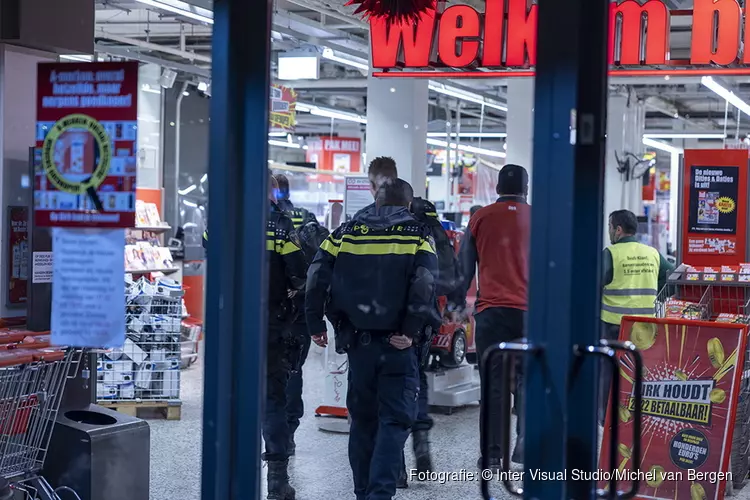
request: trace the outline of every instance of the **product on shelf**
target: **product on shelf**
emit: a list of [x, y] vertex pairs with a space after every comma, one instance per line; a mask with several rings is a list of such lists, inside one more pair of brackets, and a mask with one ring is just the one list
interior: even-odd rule
[[750, 318], [749, 316], [738, 314], [722, 313], [718, 315], [715, 321], [722, 323], [733, 323], [750, 324]]
[[154, 203], [149, 203], [138, 200], [136, 202], [136, 227], [158, 227], [164, 225], [160, 217], [158, 209]]
[[181, 345], [182, 288], [177, 281], [162, 277], [153, 281], [143, 278], [134, 281], [127, 274], [125, 279], [126, 295], [126, 339], [122, 348], [110, 349], [100, 354], [97, 365], [97, 397], [101, 400], [179, 400]]
[[707, 311], [705, 306], [698, 303], [670, 298], [665, 301], [665, 318], [673, 318], [695, 320], [707, 319]]

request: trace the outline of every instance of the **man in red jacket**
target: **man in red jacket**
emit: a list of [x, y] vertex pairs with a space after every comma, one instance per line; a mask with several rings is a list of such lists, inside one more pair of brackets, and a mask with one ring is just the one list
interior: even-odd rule
[[[480, 209], [472, 216], [461, 244], [460, 258], [462, 274], [464, 298], [478, 267], [478, 297], [475, 308], [476, 342], [478, 359], [482, 360], [482, 354], [493, 344], [523, 339], [527, 306], [528, 264], [530, 225], [530, 207], [526, 201], [528, 192], [528, 173], [523, 167], [510, 164], [503, 167], [498, 176], [497, 192], [499, 197], [496, 203]], [[491, 422], [499, 424], [497, 430], [480, 428], [480, 435], [487, 431], [490, 442], [490, 455], [487, 460], [491, 468], [499, 468], [503, 458], [499, 425], [507, 416], [500, 416], [502, 363], [497, 357], [491, 369], [495, 386], [490, 401], [481, 401], [481, 405], [490, 404]], [[510, 461], [518, 463], [523, 463], [523, 434], [520, 423], [523, 417], [523, 406], [521, 402], [521, 374], [517, 369], [515, 394], [517, 414], [517, 429], [518, 439]]]

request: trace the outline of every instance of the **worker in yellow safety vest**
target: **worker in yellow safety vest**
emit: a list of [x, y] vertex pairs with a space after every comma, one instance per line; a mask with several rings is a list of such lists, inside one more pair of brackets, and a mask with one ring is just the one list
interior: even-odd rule
[[[635, 214], [627, 210], [619, 210], [611, 213], [609, 217], [609, 234], [612, 245], [604, 250], [603, 261], [603, 285], [601, 315], [601, 339], [618, 340], [622, 316], [636, 316], [653, 317], [655, 313], [655, 301], [658, 291], [666, 282], [667, 277], [672, 268], [668, 261], [654, 248], [638, 242], [635, 236], [638, 224]], [[601, 378], [599, 409], [599, 422], [603, 424], [612, 373], [606, 369]]]

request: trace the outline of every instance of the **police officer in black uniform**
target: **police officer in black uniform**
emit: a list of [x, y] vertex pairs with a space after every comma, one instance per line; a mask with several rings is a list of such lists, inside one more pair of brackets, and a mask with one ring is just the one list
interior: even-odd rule
[[299, 245], [295, 240], [293, 224], [290, 218], [281, 211], [275, 202], [274, 192], [278, 188], [275, 180], [270, 174], [269, 193], [270, 210], [266, 231], [267, 236], [266, 244], [269, 255], [269, 292], [268, 296], [269, 312], [266, 405], [262, 431], [265, 444], [264, 458], [268, 461], [268, 500], [295, 500], [295, 490], [290, 486], [287, 469], [289, 453], [290, 431], [286, 416], [287, 398], [287, 386], [290, 373], [288, 341], [285, 337], [300, 311], [295, 310], [294, 295], [303, 291], [306, 275], [306, 265]]
[[[303, 387], [303, 374], [302, 369], [310, 350], [311, 340], [305, 319], [304, 308], [304, 293], [298, 293], [295, 297], [295, 305], [299, 312], [297, 318], [291, 326], [288, 342], [291, 368], [287, 389], [287, 403], [286, 412], [289, 431], [289, 439], [288, 450], [289, 456], [294, 456], [296, 449], [294, 435], [300, 424], [300, 420], [304, 414], [304, 405], [302, 397]], [[278, 185], [278, 189], [276, 193], [277, 205], [292, 221], [295, 230], [306, 224], [318, 224], [317, 218], [307, 210], [301, 207], [295, 207], [290, 198], [290, 187], [288, 178], [281, 173], [274, 176]]]
[[339, 227], [322, 245], [308, 273], [306, 300], [306, 315], [313, 341], [322, 346], [328, 344], [323, 314], [331, 320], [336, 331], [336, 349], [347, 352], [349, 363], [349, 382], [347, 406], [351, 419], [349, 454], [357, 500], [391, 500], [396, 493], [396, 482], [401, 469], [401, 454], [411, 426], [416, 418], [419, 387], [417, 346], [426, 324], [434, 324], [436, 254], [425, 226], [414, 219], [408, 208], [413, 196], [413, 189], [403, 179], [388, 180], [378, 188], [374, 213], [366, 213]]

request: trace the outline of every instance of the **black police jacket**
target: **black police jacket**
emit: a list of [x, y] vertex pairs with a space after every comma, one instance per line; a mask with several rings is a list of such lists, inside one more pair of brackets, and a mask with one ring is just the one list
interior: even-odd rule
[[324, 314], [332, 318], [344, 318], [356, 329], [400, 333], [417, 339], [425, 325], [433, 322], [435, 291], [434, 277], [437, 269], [437, 261], [434, 248], [426, 227], [414, 219], [406, 208], [388, 206], [363, 214], [339, 227], [322, 244], [308, 272], [305, 310], [309, 333], [316, 335], [325, 331]]
[[303, 293], [306, 276], [306, 264], [298, 243], [295, 241], [294, 228], [291, 219], [280, 210], [276, 205], [272, 204], [266, 227], [266, 246], [269, 256], [269, 291], [268, 298], [269, 302], [270, 321], [281, 320], [276, 316], [289, 304], [288, 291], [293, 290]]

